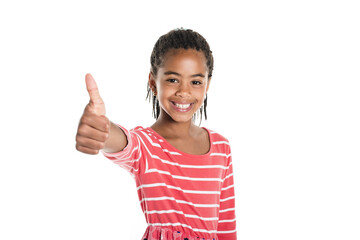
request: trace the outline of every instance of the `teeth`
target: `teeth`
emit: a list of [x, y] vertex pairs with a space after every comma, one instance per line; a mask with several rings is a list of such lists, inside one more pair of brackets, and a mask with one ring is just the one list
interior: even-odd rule
[[189, 105], [191, 104], [179, 104], [175, 103], [175, 104], [178, 108], [185, 109], [191, 106]]

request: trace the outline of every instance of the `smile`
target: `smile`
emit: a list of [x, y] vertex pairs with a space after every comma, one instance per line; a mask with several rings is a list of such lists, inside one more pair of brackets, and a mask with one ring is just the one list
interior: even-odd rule
[[190, 111], [193, 105], [193, 103], [186, 104], [182, 104], [176, 103], [171, 101], [172, 104], [175, 110], [182, 112], [186, 112]]

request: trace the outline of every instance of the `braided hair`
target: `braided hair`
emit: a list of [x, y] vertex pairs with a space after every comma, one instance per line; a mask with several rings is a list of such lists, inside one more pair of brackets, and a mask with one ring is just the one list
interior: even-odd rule
[[[205, 38], [198, 33], [190, 29], [178, 28], [168, 32], [160, 37], [155, 44], [152, 52], [150, 60], [151, 64], [151, 70], [154, 76], [156, 76], [159, 68], [163, 66], [165, 56], [168, 51], [174, 49], [193, 49], [199, 51], [203, 53], [206, 59], [206, 63], [208, 70], [208, 78], [211, 78], [213, 69], [213, 56], [210, 47]], [[153, 115], [155, 119], [158, 119], [160, 112], [160, 108], [159, 103], [155, 95], [154, 97], [148, 82], [147, 91], [147, 95], [146, 99], [152, 100], [153, 110]], [[201, 123], [202, 115], [205, 114], [205, 121], [207, 118], [206, 108], [207, 104], [207, 94], [203, 106], [200, 107], [200, 125]], [[195, 113], [193, 119], [199, 117], [199, 113]]]

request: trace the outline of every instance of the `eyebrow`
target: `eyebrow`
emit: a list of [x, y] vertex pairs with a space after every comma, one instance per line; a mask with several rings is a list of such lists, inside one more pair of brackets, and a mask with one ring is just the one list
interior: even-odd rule
[[[168, 75], [175, 75], [180, 76], [182, 75], [176, 72], [170, 71], [168, 71], [163, 74]], [[205, 77], [202, 73], [198, 73], [198, 74], [191, 75], [191, 77], [201, 77], [205, 78]]]

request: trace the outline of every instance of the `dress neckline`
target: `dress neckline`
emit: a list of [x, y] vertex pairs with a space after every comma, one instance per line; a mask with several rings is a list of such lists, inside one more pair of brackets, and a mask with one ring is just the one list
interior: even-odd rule
[[213, 149], [213, 139], [210, 130], [204, 127], [201, 127], [207, 132], [210, 143], [209, 151], [207, 153], [199, 155], [195, 154], [192, 154], [181, 151], [172, 145], [163, 137], [158, 133], [150, 127], [146, 128], [153, 133], [156, 137], [162, 140], [164, 144], [165, 144], [174, 151], [179, 153], [184, 156], [187, 156], [193, 158], [202, 158], [207, 157], [212, 153]]

